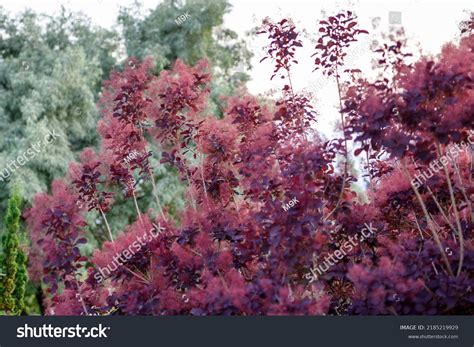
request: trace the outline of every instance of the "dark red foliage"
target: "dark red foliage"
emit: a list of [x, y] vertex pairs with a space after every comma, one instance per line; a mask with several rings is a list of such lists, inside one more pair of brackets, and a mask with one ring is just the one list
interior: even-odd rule
[[195, 115], [202, 111], [206, 104], [209, 91], [208, 84], [210, 80], [210, 74], [207, 61], [203, 60], [199, 61], [195, 67], [187, 67], [179, 58], [175, 63], [171, 71], [162, 71], [159, 77], [150, 83], [150, 89], [149, 93], [152, 102], [147, 109], [148, 116], [153, 120], [155, 126], [152, 131], [159, 140], [165, 143], [177, 144], [182, 139], [184, 144], [188, 144], [192, 137], [197, 125]]
[[79, 287], [77, 276], [77, 272], [84, 264], [87, 259], [81, 256], [79, 246], [87, 242], [85, 238], [81, 236], [83, 228], [86, 224], [77, 204], [77, 198], [74, 194], [66, 185], [64, 181], [53, 181], [52, 196], [42, 195], [37, 196], [35, 200], [35, 207], [27, 211], [26, 216], [35, 252], [30, 257], [30, 261], [41, 264], [41, 273], [33, 273], [38, 269], [32, 268], [32, 278], [37, 279], [41, 278], [49, 293], [56, 297], [60, 284], [66, 289], [77, 291]]
[[423, 59], [411, 68], [397, 60], [393, 62], [396, 75], [391, 84], [388, 80], [380, 80], [373, 83], [365, 82], [361, 85], [350, 90], [345, 104], [347, 112], [351, 112], [350, 129], [356, 135], [355, 140], [365, 144], [369, 139], [371, 149], [377, 152], [383, 150], [398, 158], [410, 153], [420, 162], [427, 163], [437, 157], [436, 144], [445, 145], [451, 142], [467, 141], [468, 130], [474, 128], [474, 119], [472, 115], [474, 111], [473, 87], [474, 83], [471, 74], [473, 54], [473, 35], [462, 39], [460, 46], [456, 47], [450, 44], [444, 47], [438, 61]]
[[465, 20], [463, 20], [460, 24], [461, 34], [464, 35], [468, 36], [473, 34], [474, 28], [474, 13], [472, 12], [471, 11], [469, 18]]
[[89, 154], [93, 156], [91, 159], [87, 158], [85, 162], [81, 165], [78, 177], [73, 180], [72, 183], [76, 189], [79, 195], [79, 199], [86, 205], [89, 211], [94, 210], [106, 212], [109, 208], [112, 194], [104, 191], [101, 189], [105, 183], [102, 172], [100, 170], [101, 163], [92, 151], [93, 150], [87, 150], [83, 153], [82, 158], [86, 158]]
[[145, 139], [145, 129], [151, 125], [146, 113], [147, 107], [153, 101], [146, 96], [152, 77], [149, 72], [153, 65], [151, 60], [147, 59], [141, 64], [132, 57], [121, 74], [113, 74], [110, 80], [103, 84], [106, 90], [101, 99], [104, 116], [99, 125], [99, 132], [103, 140], [101, 151], [101, 158], [108, 163], [110, 174], [109, 183], [116, 184], [124, 188], [125, 196], [132, 196], [134, 189], [134, 172], [138, 171], [138, 176], [145, 178], [150, 176], [151, 169], [149, 161], [151, 154], [147, 147], [148, 143]]
[[[298, 37], [299, 35], [294, 24], [290, 20], [284, 19], [276, 23], [272, 22], [268, 17], [263, 22], [261, 29], [257, 34], [266, 34], [270, 42], [267, 48], [267, 56], [261, 59], [261, 62], [268, 58], [274, 59], [275, 65], [275, 69], [271, 79], [275, 77], [282, 68], [288, 73], [293, 63], [296, 64], [298, 63], [295, 57], [296, 47], [302, 47], [302, 42]], [[285, 78], [285, 75], [281, 75], [281, 78]]]
[[356, 37], [360, 34], [368, 34], [368, 31], [357, 28], [357, 17], [352, 11], [345, 11], [329, 17], [329, 18], [318, 23], [322, 26], [318, 29], [321, 34], [315, 47], [316, 51], [312, 56], [315, 56], [315, 70], [322, 68], [324, 73], [329, 76], [335, 74], [339, 77], [337, 70], [338, 66], [343, 66], [344, 57], [347, 55], [346, 50], [352, 43], [357, 41]]
[[[307, 131], [315, 122], [310, 96], [295, 93], [291, 84], [291, 67], [295, 60], [296, 47], [301, 46], [295, 26], [285, 19], [275, 24], [266, 19], [263, 29], [271, 41], [267, 55], [276, 60], [275, 74], [286, 72], [289, 81], [280, 100], [261, 102], [248, 94], [227, 99], [223, 120], [205, 114], [210, 86], [209, 67], [204, 59], [192, 68], [177, 60], [171, 71], [163, 71], [158, 78], [150, 74], [151, 61], [139, 62], [112, 77], [102, 98], [103, 116], [98, 126], [102, 141], [99, 154], [86, 149], [79, 164], [72, 164], [66, 181], [55, 182], [51, 196], [40, 194], [26, 215], [33, 242], [31, 272], [41, 270], [41, 276], [51, 291], [46, 295], [50, 314], [193, 315], [472, 314], [474, 274], [472, 154], [466, 146], [423, 182], [414, 183], [413, 178], [462, 141], [466, 141], [473, 130], [472, 36], [465, 36], [458, 46], [448, 44], [439, 57], [408, 64], [401, 41], [382, 47], [381, 67], [396, 73], [392, 81], [383, 76], [374, 82], [354, 79], [340, 91], [349, 120], [345, 135], [351, 134], [360, 145], [355, 154], [367, 153], [372, 181], [363, 204], [361, 195], [350, 189], [351, 176], [337, 173], [337, 154], [346, 149], [343, 139], [307, 139]], [[112, 195], [106, 191], [112, 183], [130, 184], [135, 172], [145, 176], [150, 170], [150, 137], [163, 151], [160, 163], [176, 167], [187, 187], [188, 206], [174, 218], [151, 210], [142, 214], [114, 240], [95, 250], [86, 270], [78, 246], [85, 241], [80, 235], [84, 222], [80, 203], [103, 212], [113, 207]], [[348, 11], [321, 22], [323, 36], [318, 44], [316, 64], [329, 74], [337, 72], [347, 48], [363, 30], [358, 29], [355, 15]], [[316, 268], [353, 240], [342, 257], [315, 278], [310, 277]], [[360, 239], [363, 225], [370, 225], [375, 232]]]

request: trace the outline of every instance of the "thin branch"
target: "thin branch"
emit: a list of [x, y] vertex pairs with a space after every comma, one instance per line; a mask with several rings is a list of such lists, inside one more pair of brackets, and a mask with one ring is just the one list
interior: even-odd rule
[[109, 225], [106, 216], [101, 207], [99, 207], [99, 210], [105, 223], [107, 230], [109, 234], [110, 239], [114, 244], [114, 239]]
[[456, 229], [452, 223], [449, 220], [443, 209], [440, 204], [436, 197], [427, 184], [426, 187], [432, 198], [437, 206], [445, 221], [450, 227], [455, 234], [457, 234], [458, 233]]
[[455, 160], [453, 160], [453, 166], [458, 177], [460, 189], [461, 189], [463, 196], [466, 202], [470, 212], [470, 217], [472, 223], [474, 220], [474, 213], [471, 202], [466, 192], [465, 187], [463, 183], [462, 177], [458, 166]]
[[200, 171], [203, 188], [205, 194], [206, 204], [208, 209], [210, 209], [209, 202], [209, 200], [206, 185], [204, 175], [204, 162], [203, 164], [204, 159], [204, 155], [201, 155], [200, 164]]
[[153, 194], [154, 196], [158, 207], [161, 215], [165, 222], [167, 222], [167, 220], [166, 215], [165, 215], [161, 204], [157, 193], [157, 189], [154, 176], [153, 171], [150, 167], [149, 169], [149, 172], [151, 179]]
[[[446, 165], [441, 161], [441, 163], [444, 169], [447, 182], [451, 200], [454, 212], [456, 223], [458, 230], [459, 234], [458, 234], [460, 245], [460, 256], [458, 269], [457, 276], [459, 276], [461, 272], [463, 263], [464, 255], [464, 245], [463, 234], [457, 207], [454, 195], [454, 193], [450, 176], [449, 171]], [[442, 153], [439, 142], [437, 142], [437, 146], [438, 156], [441, 157]]]
[[[439, 202], [435, 195], [430, 188], [427, 183], [425, 185], [433, 200], [437, 206], [439, 210], [447, 224], [448, 224], [455, 234], [457, 234], [457, 232], [454, 226], [449, 220], [447, 216]], [[412, 157], [412, 161], [415, 166], [416, 166], [416, 164]]]
[[413, 212], [415, 220], [416, 225], [422, 239], [424, 240], [424, 237], [420, 226], [415, 212]]
[[347, 141], [345, 133], [345, 122], [342, 104], [342, 97], [340, 84], [338, 71], [337, 64], [338, 64], [337, 59], [337, 54], [336, 57], [336, 61], [335, 74], [338, 92], [339, 102], [339, 107], [340, 105], [339, 111], [341, 118], [341, 123], [344, 139], [344, 150], [345, 158], [344, 167], [344, 171], [341, 190], [338, 199], [334, 208], [328, 215], [326, 218], [326, 220], [336, 211], [339, 206], [343, 196], [345, 188], [345, 185], [348, 173], [348, 148]]
[[143, 221], [140, 210], [139, 209], [134, 188], [133, 186], [132, 189], [132, 194], [134, 202], [135, 207], [137, 212], [137, 214], [141, 223], [143, 224]]
[[426, 219], [427, 219], [428, 225], [432, 233], [434, 239], [441, 253], [441, 255], [450, 275], [454, 276], [452, 269], [440, 239], [435, 226], [431, 219], [425, 204], [420, 194], [417, 189], [414, 185], [405, 163], [406, 162], [402, 161], [402, 166], [404, 170], [403, 170], [405, 174], [408, 179], [421, 207]]

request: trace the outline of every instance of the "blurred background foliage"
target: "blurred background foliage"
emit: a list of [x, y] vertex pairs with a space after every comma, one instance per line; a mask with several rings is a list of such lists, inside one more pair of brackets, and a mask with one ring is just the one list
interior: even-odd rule
[[[96, 148], [98, 144], [96, 125], [100, 115], [96, 104], [100, 96], [103, 81], [115, 69], [121, 69], [125, 60], [133, 56], [141, 59], [152, 54], [156, 63], [156, 74], [167, 68], [178, 58], [191, 65], [203, 57], [208, 57], [213, 68], [214, 79], [209, 109], [217, 118], [222, 116], [222, 96], [231, 95], [238, 89], [245, 86], [249, 76], [239, 71], [250, 69], [251, 53], [236, 33], [223, 27], [223, 17], [232, 8], [226, 0], [193, 0], [183, 1], [165, 0], [154, 9], [145, 11], [139, 2], [120, 10], [116, 26], [110, 30], [94, 25], [83, 13], [73, 13], [64, 8], [54, 17], [29, 10], [14, 16], [0, 6], [0, 169], [4, 170], [8, 164], [27, 151], [34, 144], [42, 141], [52, 129], [60, 136], [0, 183], [0, 217], [2, 221], [7, 211], [7, 202], [15, 186], [27, 207], [36, 193], [49, 190], [53, 179], [61, 177], [66, 173], [69, 163], [78, 159], [79, 153], [86, 147]], [[174, 172], [159, 164], [159, 148], [154, 148], [153, 165], [161, 201], [172, 214], [184, 206], [184, 188]], [[119, 200], [110, 215], [111, 227], [117, 234], [136, 217], [131, 200]], [[90, 253], [104, 241], [104, 226], [99, 217], [90, 215], [87, 230], [91, 246], [85, 252]], [[149, 183], [137, 187], [138, 202], [143, 212], [152, 207], [156, 211]], [[28, 284], [24, 314], [40, 313], [32, 285]], [[187, 13], [189, 18], [180, 24], [174, 20]], [[6, 232], [0, 228], [0, 236]]]

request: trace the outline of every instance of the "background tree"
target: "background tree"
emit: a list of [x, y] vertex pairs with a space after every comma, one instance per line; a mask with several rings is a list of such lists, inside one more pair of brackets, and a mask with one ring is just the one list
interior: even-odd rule
[[113, 56], [117, 43], [117, 36], [112, 32], [93, 26], [87, 18], [81, 15], [69, 13], [63, 9], [57, 17], [46, 16], [27, 11], [14, 17], [9, 16], [4, 10], [0, 9], [0, 136], [4, 139], [0, 145], [0, 167], [4, 168], [34, 144], [42, 140], [48, 132], [54, 129], [61, 137], [42, 150], [24, 166], [0, 182], [0, 201], [5, 201], [12, 186], [17, 185], [28, 202], [36, 192], [48, 189], [53, 178], [64, 173], [66, 164], [75, 158], [77, 151], [88, 145], [94, 145], [97, 136], [93, 128], [98, 116], [96, 102], [102, 79], [107, 76], [111, 68], [115, 63]]

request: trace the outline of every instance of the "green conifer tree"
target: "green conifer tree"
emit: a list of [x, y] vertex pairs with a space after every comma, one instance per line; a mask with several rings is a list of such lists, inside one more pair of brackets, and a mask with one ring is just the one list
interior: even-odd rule
[[25, 253], [20, 246], [20, 234], [21, 199], [17, 191], [14, 192], [8, 203], [7, 213], [5, 219], [5, 233], [2, 238], [2, 248], [3, 254], [0, 258], [1, 263], [0, 270], [2, 274], [0, 282], [0, 310], [4, 310], [6, 314], [18, 315], [22, 313], [24, 309], [24, 299], [27, 281], [27, 258]]

